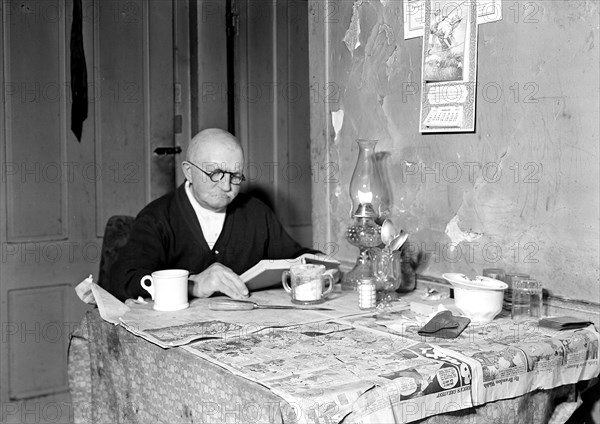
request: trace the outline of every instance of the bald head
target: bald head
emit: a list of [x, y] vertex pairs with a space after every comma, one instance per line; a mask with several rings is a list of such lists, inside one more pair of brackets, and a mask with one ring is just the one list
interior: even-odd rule
[[241, 145], [235, 136], [224, 130], [216, 128], [210, 128], [200, 132], [193, 137], [188, 148], [186, 156], [186, 160], [191, 161], [199, 161], [197, 162], [209, 161], [213, 150], [220, 148], [243, 151]]
[[[185, 175], [192, 193], [196, 200], [203, 208], [218, 212], [224, 211], [237, 195], [240, 189], [238, 178], [241, 176], [243, 181], [243, 167], [244, 157], [242, 148], [238, 140], [229, 132], [219, 129], [206, 129], [194, 136], [190, 143], [186, 156], [186, 160], [182, 162], [182, 169]], [[222, 176], [213, 181], [214, 172]], [[235, 175], [237, 182], [232, 184], [231, 180]]]

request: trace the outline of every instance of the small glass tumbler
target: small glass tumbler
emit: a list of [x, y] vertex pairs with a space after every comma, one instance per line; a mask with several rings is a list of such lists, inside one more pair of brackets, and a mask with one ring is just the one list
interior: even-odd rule
[[512, 306], [511, 313], [512, 319], [516, 321], [529, 318], [540, 318], [542, 315], [543, 297], [542, 299], [543, 287], [540, 281], [533, 279], [513, 279], [512, 296]]
[[525, 279], [529, 279], [530, 278], [529, 274], [512, 272], [513, 273], [506, 273], [503, 281], [509, 286], [504, 292], [503, 309], [506, 313], [511, 314], [512, 308], [512, 291], [513, 281]]

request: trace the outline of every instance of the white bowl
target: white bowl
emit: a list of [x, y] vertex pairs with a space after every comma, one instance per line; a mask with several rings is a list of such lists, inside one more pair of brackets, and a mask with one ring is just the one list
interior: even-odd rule
[[474, 322], [481, 323], [486, 323], [491, 321], [501, 312], [504, 295], [504, 290], [509, 286], [501, 281], [486, 277], [478, 276], [473, 280], [463, 274], [450, 273], [443, 274], [443, 278], [450, 282], [454, 289], [455, 306]]

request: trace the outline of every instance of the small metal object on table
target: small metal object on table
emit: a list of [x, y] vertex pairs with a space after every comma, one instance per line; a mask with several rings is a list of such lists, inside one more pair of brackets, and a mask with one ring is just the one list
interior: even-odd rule
[[316, 310], [331, 311], [334, 309], [322, 307], [305, 307], [286, 305], [274, 305], [258, 304], [255, 302], [247, 300], [227, 299], [218, 299], [210, 302], [208, 306], [209, 310], [232, 311], [262, 309], [286, 309], [309, 310]]

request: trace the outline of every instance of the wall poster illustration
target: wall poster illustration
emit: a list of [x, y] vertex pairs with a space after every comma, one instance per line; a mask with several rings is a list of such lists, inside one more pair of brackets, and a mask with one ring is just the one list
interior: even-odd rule
[[422, 81], [420, 132], [466, 132], [475, 130], [475, 108], [477, 57], [477, 3], [467, 0], [461, 1], [439, 0], [425, 0], [424, 6], [425, 14], [424, 26], [426, 35], [423, 40]]
[[[403, 0], [404, 32], [404, 39], [408, 39], [422, 37], [424, 30], [424, 0]], [[473, 0], [477, 5], [477, 24], [483, 24], [498, 21], [502, 19], [502, 0]], [[458, 0], [453, 0], [458, 3]]]

